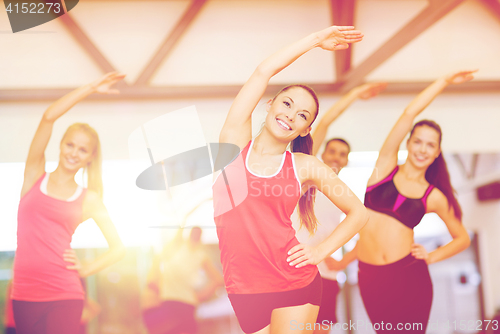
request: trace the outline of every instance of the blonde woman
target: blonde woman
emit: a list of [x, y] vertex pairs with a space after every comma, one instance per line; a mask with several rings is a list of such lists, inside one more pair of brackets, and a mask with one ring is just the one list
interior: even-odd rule
[[[14, 264], [14, 273], [11, 297], [13, 301], [13, 310], [18, 334], [36, 334], [40, 333], [61, 334], [75, 333], [78, 331], [85, 295], [79, 278], [92, 275], [122, 258], [125, 252], [123, 245], [102, 201], [103, 190], [101, 171], [101, 155], [99, 139], [96, 131], [87, 124], [77, 123], [70, 126], [61, 140], [60, 147], [59, 163], [55, 171], [49, 174], [45, 170], [45, 150], [51, 136], [54, 122], [68, 111], [76, 104], [92, 93], [115, 94], [119, 92], [110, 88], [113, 84], [123, 79], [124, 75], [109, 73], [100, 79], [73, 91], [56, 101], [45, 111], [31, 144], [26, 163], [18, 213], [17, 249]], [[72, 235], [79, 224], [90, 218], [95, 221], [108, 242], [109, 251], [94, 261], [84, 265], [79, 262], [74, 252], [70, 248]], [[74, 180], [76, 173], [83, 168], [88, 178], [88, 188], [82, 188]]]

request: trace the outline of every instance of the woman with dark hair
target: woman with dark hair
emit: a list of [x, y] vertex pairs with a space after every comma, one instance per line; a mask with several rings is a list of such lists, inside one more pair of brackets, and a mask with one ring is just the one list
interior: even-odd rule
[[[470, 243], [469, 235], [461, 222], [462, 214], [460, 206], [454, 195], [446, 165], [441, 152], [442, 131], [435, 122], [427, 120], [420, 121], [412, 127], [413, 122], [417, 115], [425, 109], [444, 88], [450, 84], [457, 84], [472, 80], [474, 71], [462, 71], [438, 79], [417, 96], [405, 110], [389, 134], [380, 151], [374, 171], [369, 180], [365, 198], [365, 205], [369, 210], [370, 217], [368, 223], [359, 233], [360, 237], [354, 250], [346, 255], [339, 263], [332, 259], [327, 259], [331, 269], [342, 269], [356, 257], [359, 261], [359, 285], [362, 298], [368, 314], [377, 333], [388, 333], [395, 330], [405, 331], [413, 333], [425, 333], [432, 301], [432, 284], [427, 265], [448, 258], [466, 249]], [[422, 245], [415, 244], [413, 240], [413, 228], [418, 225], [424, 214], [434, 211], [445, 223], [453, 239], [450, 243], [428, 253]], [[410, 130], [410, 135], [407, 141], [408, 158], [403, 165], [397, 166], [399, 146]]]
[[[87, 124], [75, 123], [69, 127], [61, 140], [59, 162], [55, 171], [50, 173], [45, 172], [45, 150], [51, 136], [54, 122], [87, 96], [93, 93], [114, 94], [119, 92], [109, 87], [125, 77], [117, 73], [110, 73], [92, 83], [79, 88], [69, 93], [50, 105], [43, 115], [30, 147], [25, 168], [18, 213], [17, 246], [13, 270], [12, 300], [14, 317], [18, 334], [65, 334], [78, 332], [85, 297], [80, 278], [94, 274], [124, 257], [125, 249], [102, 201], [101, 150], [97, 132]], [[81, 264], [70, 246], [72, 236], [79, 223], [91, 218], [94, 220], [107, 240], [110, 250], [94, 261], [86, 264]], [[80, 187], [75, 181], [75, 175], [81, 168], [87, 176], [87, 188]]]
[[[302, 85], [287, 86], [266, 103], [267, 116], [264, 127], [257, 137], [252, 140], [251, 115], [265, 91], [270, 79], [305, 53], [317, 47], [331, 51], [348, 48], [348, 43], [360, 41], [363, 35], [351, 27], [339, 27], [333, 26], [308, 36], [274, 54], [259, 65], [234, 100], [220, 135], [220, 142], [234, 144], [242, 151], [230, 164], [226, 166], [213, 185], [214, 201], [214, 211], [226, 289], [240, 325], [245, 333], [312, 333], [321, 298], [321, 280], [316, 265], [346, 242], [365, 225], [367, 217], [366, 210], [361, 203], [329, 167], [310, 154], [312, 149], [311, 125], [318, 113], [319, 106], [317, 97], [310, 87]], [[347, 214], [346, 219], [321, 243], [314, 247], [302, 244], [297, 241], [290, 217], [298, 201], [301, 223], [313, 234], [315, 230], [316, 223], [313, 211], [313, 195], [315, 187], [321, 191], [338, 207]], [[292, 153], [286, 150], [290, 144]]]

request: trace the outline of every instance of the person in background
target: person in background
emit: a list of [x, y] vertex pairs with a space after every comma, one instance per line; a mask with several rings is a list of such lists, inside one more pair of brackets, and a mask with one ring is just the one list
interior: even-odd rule
[[[346, 94], [331, 107], [325, 113], [312, 133], [313, 143], [312, 155], [317, 155], [320, 147], [326, 136], [329, 127], [352, 103], [358, 99], [366, 100], [376, 96], [386, 87], [386, 83], [367, 83], [354, 88]], [[321, 193], [317, 193], [315, 200], [315, 214], [318, 220], [318, 228], [313, 236], [305, 228], [299, 229], [300, 222], [295, 211], [292, 217], [293, 226], [297, 231], [297, 238], [299, 242], [314, 246], [318, 244], [334, 231], [340, 222], [342, 213], [328, 198]], [[316, 322], [319, 326], [314, 330], [314, 334], [324, 334], [329, 333], [332, 325], [337, 322], [336, 310], [337, 302], [337, 295], [340, 290], [337, 280], [338, 271], [329, 269], [324, 260], [317, 265], [322, 279], [323, 289], [320, 308]], [[320, 159], [337, 174], [348, 164], [348, 156], [350, 152], [350, 146], [347, 141], [341, 138], [332, 138], [327, 141]]]
[[[202, 302], [210, 300], [218, 288], [223, 286], [222, 276], [209, 257], [205, 248], [201, 241], [202, 230], [198, 227], [192, 227], [189, 238], [184, 239], [182, 235], [184, 229], [180, 228], [171, 242], [165, 245], [160, 255], [155, 257], [148, 278], [148, 283], [143, 296], [143, 320], [150, 334], [195, 334], [197, 330], [197, 322], [195, 318], [196, 307]], [[202, 272], [205, 272], [206, 279], [203, 283]]]

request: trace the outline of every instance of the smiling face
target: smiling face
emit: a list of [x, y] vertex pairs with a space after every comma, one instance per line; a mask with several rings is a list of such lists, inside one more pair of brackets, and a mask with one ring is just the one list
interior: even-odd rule
[[349, 148], [347, 144], [337, 139], [329, 141], [321, 157], [324, 163], [334, 170], [334, 172], [338, 174], [342, 168], [346, 166], [348, 162]]
[[66, 133], [61, 142], [60, 147], [60, 158], [59, 165], [68, 170], [76, 173], [79, 169], [87, 166], [93, 159], [96, 144], [92, 137], [83, 131], [79, 130], [74, 130]]
[[294, 86], [281, 92], [272, 100], [268, 101], [266, 108], [268, 112], [265, 125], [268, 130], [278, 138], [285, 140], [289, 142], [299, 136], [305, 136], [310, 133], [312, 123], [316, 117], [318, 111], [317, 102], [310, 92], [303, 88]]
[[413, 132], [407, 142], [408, 156], [410, 163], [419, 168], [428, 168], [440, 154], [440, 133], [432, 127], [426, 125], [422, 125], [414, 128]]

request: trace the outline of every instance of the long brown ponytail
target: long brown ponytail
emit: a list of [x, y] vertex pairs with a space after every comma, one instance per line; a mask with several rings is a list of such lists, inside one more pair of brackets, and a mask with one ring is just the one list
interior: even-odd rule
[[[455, 196], [456, 192], [452, 187], [449, 174], [445, 160], [441, 152], [438, 157], [434, 161], [428, 168], [425, 175], [426, 180], [431, 184], [438, 188], [446, 197], [449, 204], [449, 208], [453, 207], [454, 213], [457, 219], [461, 220], [462, 216], [462, 211], [459, 203]], [[441, 146], [442, 132], [440, 126], [436, 122], [429, 120], [423, 120], [416, 123], [410, 133], [410, 137], [413, 135], [414, 131], [417, 127], [426, 126], [430, 127], [437, 131], [439, 135], [439, 146]]]
[[[305, 226], [310, 233], [315, 233], [317, 225], [317, 220], [314, 213], [314, 201], [316, 192], [316, 188], [310, 187], [300, 199], [298, 205], [298, 210], [300, 221], [300, 227]], [[312, 154], [313, 140], [311, 135], [307, 134], [305, 137], [299, 136], [291, 142], [291, 152], [298, 152], [306, 154]], [[307, 91], [314, 99], [316, 106], [316, 113], [310, 125], [314, 122], [319, 112], [319, 102], [316, 94], [312, 88], [306, 85], [299, 84], [295, 84], [284, 87], [273, 99], [273, 100], [282, 93], [292, 88], [298, 87]]]

